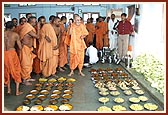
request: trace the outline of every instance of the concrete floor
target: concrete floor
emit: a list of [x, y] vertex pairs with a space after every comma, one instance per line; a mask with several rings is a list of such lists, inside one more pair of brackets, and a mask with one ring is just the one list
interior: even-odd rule
[[[84, 68], [83, 71], [84, 72], [86, 76], [84, 77], [79, 76], [77, 70], [75, 70], [75, 73], [73, 77], [77, 80], [74, 84], [74, 86], [73, 91], [74, 91], [72, 99], [70, 100], [70, 104], [74, 105], [73, 106], [73, 110], [71, 111], [96, 111], [98, 107], [102, 106], [104, 104], [99, 103], [97, 99], [101, 96], [98, 94], [98, 90], [94, 87], [94, 85], [91, 80], [91, 75], [89, 71], [91, 68]], [[25, 97], [29, 92], [31, 90], [34, 88], [34, 83], [35, 85], [38, 81], [39, 77], [35, 76], [37, 75], [32, 74], [32, 78], [36, 78], [36, 82], [35, 83], [34, 81], [32, 86], [28, 86], [22, 85], [20, 87], [21, 91], [25, 91], [23, 92], [25, 93], [19, 96], [14, 96], [15, 92], [14, 87], [15, 89], [15, 85], [12, 81], [12, 95], [6, 95], [7, 89], [8, 88], [4, 88], [4, 111], [15, 111], [15, 110], [18, 106], [22, 105], [23, 101], [25, 98]], [[165, 110], [164, 109], [164, 106], [162, 102], [161, 104], [162, 100], [164, 103], [163, 96], [161, 95], [159, 95], [159, 99], [154, 97], [154, 95], [158, 95], [158, 93], [153, 89], [147, 89], [143, 87], [145, 87], [150, 84], [147, 83], [149, 82], [145, 82], [146, 86], [143, 85], [141, 86], [144, 91], [145, 89], [145, 97], [146, 95], [149, 99], [148, 102], [151, 102], [156, 104], [159, 106], [158, 110], [161, 111]], [[101, 68], [109, 68], [124, 67], [123, 64], [119, 65], [104, 63], [106, 64], [103, 64], [99, 63], [91, 67], [96, 69]], [[128, 109], [126, 110], [130, 111], [129, 106], [131, 104], [128, 100], [129, 96], [125, 96], [124, 94], [119, 95], [125, 99], [125, 102], [121, 105], [123, 105]], [[114, 97], [110, 95], [108, 97], [110, 98], [110, 102], [105, 105], [109, 107], [111, 108], [114, 104], [115, 105], [117, 104], [113, 102]], [[70, 70], [65, 71], [67, 72], [61, 73], [63, 72], [59, 72], [56, 74], [60, 77], [62, 76], [68, 78], [67, 75], [70, 71]], [[131, 77], [137, 78], [127, 69], [124, 71], [130, 72], [129, 75]], [[46, 103], [42, 103], [42, 104], [44, 107], [47, 102]], [[131, 96], [138, 96], [135, 94]], [[59, 107], [60, 103], [59, 103], [55, 105], [58, 105]], [[145, 103], [139, 103], [143, 105]], [[148, 92], [148, 90], [150, 91], [152, 92]], [[137, 81], [140, 82], [142, 81]], [[153, 95], [150, 94], [152, 93]], [[160, 100], [159, 102], [157, 101]]]

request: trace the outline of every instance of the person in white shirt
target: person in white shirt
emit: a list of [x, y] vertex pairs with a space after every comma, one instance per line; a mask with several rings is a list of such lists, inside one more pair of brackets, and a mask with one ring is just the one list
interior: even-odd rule
[[111, 14], [111, 19], [109, 21], [108, 26], [109, 34], [108, 32], [109, 37], [109, 41], [110, 47], [109, 45], [110, 50], [115, 49], [113, 48], [117, 48], [117, 32], [114, 28], [115, 23], [117, 23], [117, 19], [115, 19], [115, 14]]
[[93, 43], [89, 43], [89, 46], [86, 50], [86, 54], [85, 55], [89, 57], [89, 64], [93, 64], [97, 63], [98, 59], [99, 61], [98, 56], [98, 52], [96, 48], [94, 46], [93, 48]]

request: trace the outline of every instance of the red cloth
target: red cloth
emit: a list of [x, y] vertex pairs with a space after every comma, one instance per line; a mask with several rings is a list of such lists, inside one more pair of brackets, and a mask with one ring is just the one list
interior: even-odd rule
[[126, 20], [124, 24], [122, 21], [120, 21], [118, 27], [117, 25], [118, 31], [118, 33], [122, 35], [129, 34], [131, 34], [133, 32], [133, 28], [130, 22]]

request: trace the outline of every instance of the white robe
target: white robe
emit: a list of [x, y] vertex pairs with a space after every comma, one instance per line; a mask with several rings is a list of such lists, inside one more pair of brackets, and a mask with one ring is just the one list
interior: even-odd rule
[[96, 48], [91, 45], [91, 46], [88, 47], [86, 51], [86, 54], [85, 55], [89, 56], [89, 63], [92, 64], [96, 63], [98, 60], [98, 52]]
[[[110, 46], [109, 47], [111, 50], [115, 48], [117, 48], [117, 34], [116, 33], [117, 31], [113, 29], [114, 25], [117, 21], [117, 18], [116, 20], [115, 18], [113, 23], [112, 19], [110, 19], [108, 25], [109, 34], [108, 32], [109, 40], [109, 44]], [[113, 35], [112, 33], [113, 30]]]

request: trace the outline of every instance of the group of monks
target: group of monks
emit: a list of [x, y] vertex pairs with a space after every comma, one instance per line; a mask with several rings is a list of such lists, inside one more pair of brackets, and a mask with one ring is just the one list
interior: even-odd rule
[[11, 75], [16, 84], [16, 96], [24, 93], [19, 91], [19, 84], [22, 83], [26, 85], [32, 85], [31, 81], [36, 81], [30, 77], [33, 70], [37, 75], [42, 74], [42, 77], [46, 78], [50, 76], [57, 77], [56, 74], [57, 67], [61, 71], [65, 71], [66, 67], [65, 66], [68, 62], [68, 46], [70, 50], [70, 74], [67, 75], [71, 77], [74, 73], [74, 69], [78, 67], [79, 71], [79, 75], [84, 76], [86, 75], [82, 71], [84, 61], [84, 57], [86, 46], [84, 39], [89, 33], [85, 25], [81, 21], [80, 15], [74, 15], [74, 22], [69, 24], [68, 29], [64, 26], [68, 19], [64, 15], [60, 18], [52, 15], [49, 19], [51, 21], [47, 24], [44, 16], [39, 17], [37, 22], [36, 18], [30, 13], [26, 15], [26, 18], [19, 19], [19, 26], [13, 20], [5, 23], [4, 38], [4, 82], [6, 86], [7, 84], [8, 89], [7, 93], [11, 95], [10, 78]]

